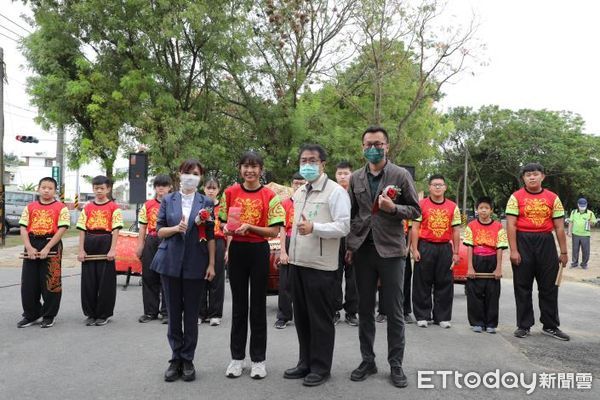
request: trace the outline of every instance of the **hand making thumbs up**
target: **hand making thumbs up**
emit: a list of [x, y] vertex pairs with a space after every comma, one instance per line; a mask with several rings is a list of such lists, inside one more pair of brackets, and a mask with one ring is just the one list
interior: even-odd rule
[[185, 233], [187, 230], [188, 225], [187, 224], [185, 216], [182, 215], [182, 218], [180, 222], [177, 226], [177, 231], [180, 233]]
[[298, 233], [301, 235], [307, 235], [313, 232], [313, 222], [309, 221], [305, 214], [303, 213], [300, 220], [297, 224]]

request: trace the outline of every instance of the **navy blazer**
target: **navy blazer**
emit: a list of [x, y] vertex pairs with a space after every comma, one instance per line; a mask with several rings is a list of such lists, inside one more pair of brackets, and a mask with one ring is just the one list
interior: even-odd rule
[[[150, 269], [162, 275], [187, 279], [204, 279], [209, 260], [207, 242], [205, 241], [200, 242], [198, 228], [194, 221], [195, 217], [202, 208], [213, 208], [213, 201], [200, 193], [195, 193], [186, 234], [178, 233], [163, 239], [152, 262]], [[161, 203], [157, 219], [157, 231], [164, 227], [172, 227], [178, 225], [182, 218], [182, 197], [180, 191], [166, 195]]]

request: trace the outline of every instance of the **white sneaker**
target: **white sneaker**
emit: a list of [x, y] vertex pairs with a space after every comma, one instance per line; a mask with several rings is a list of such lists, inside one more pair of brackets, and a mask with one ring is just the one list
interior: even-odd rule
[[417, 327], [427, 328], [428, 324], [426, 320], [421, 320], [417, 321]]
[[226, 376], [230, 378], [236, 378], [241, 376], [242, 374], [243, 364], [244, 360], [231, 360], [231, 361], [227, 368], [226, 372]]
[[266, 377], [267, 375], [265, 362], [261, 362], [252, 362], [250, 377], [254, 379], [262, 379]]
[[219, 318], [211, 318], [210, 321], [210, 326], [219, 326], [221, 323], [221, 319]]
[[446, 329], [451, 328], [451, 324], [450, 321], [441, 321], [439, 324], [440, 327]]

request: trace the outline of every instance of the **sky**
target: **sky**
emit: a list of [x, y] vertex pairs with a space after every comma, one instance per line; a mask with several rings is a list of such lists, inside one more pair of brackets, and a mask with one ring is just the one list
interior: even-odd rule
[[[442, 110], [456, 106], [469, 106], [477, 108], [488, 103], [515, 110], [523, 108], [573, 111], [581, 115], [586, 122], [585, 133], [600, 134], [600, 102], [595, 97], [600, 91], [600, 45], [596, 42], [600, 35], [600, 2], [593, 0], [465, 0], [448, 0], [447, 12], [458, 21], [466, 24], [475, 12], [479, 21], [478, 40], [486, 45], [486, 51], [479, 56], [487, 61], [486, 66], [472, 65], [473, 74], [465, 74], [444, 87], [445, 96], [438, 106]], [[23, 155], [41, 151], [52, 157], [55, 151], [55, 132], [44, 132], [33, 120], [37, 111], [29, 102], [25, 87], [26, 78], [30, 73], [15, 41], [11, 40], [28, 33], [23, 29], [33, 30], [19, 16], [29, 12], [19, 1], [0, 0], [0, 45], [4, 50], [8, 82], [4, 89], [5, 103], [5, 151]], [[33, 135], [41, 139], [39, 144], [25, 144], [15, 140], [15, 135]], [[20, 24], [23, 28], [11, 23], [8, 19]]]

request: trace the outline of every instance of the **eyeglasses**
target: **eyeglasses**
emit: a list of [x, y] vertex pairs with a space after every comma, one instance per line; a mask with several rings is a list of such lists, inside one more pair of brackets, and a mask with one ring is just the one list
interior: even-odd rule
[[300, 159], [300, 163], [301, 165], [310, 164], [317, 164], [321, 162], [321, 160], [316, 158], [302, 158]]
[[446, 186], [445, 184], [432, 184], [429, 186], [436, 188], [442, 188]]
[[387, 143], [379, 142], [366, 142], [368, 143], [363, 143], [363, 148], [366, 149], [373, 147], [380, 149], [384, 147]]

